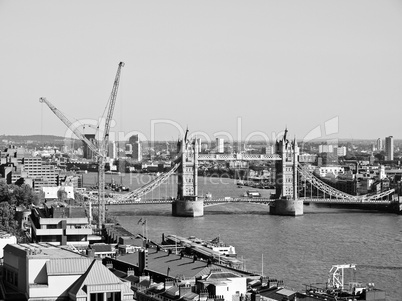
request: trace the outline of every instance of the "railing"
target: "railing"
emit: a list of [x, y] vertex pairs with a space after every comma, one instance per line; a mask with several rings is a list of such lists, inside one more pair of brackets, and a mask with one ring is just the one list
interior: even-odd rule
[[132, 200], [128, 199], [130, 200], [124, 200], [110, 201], [106, 203], [109, 205], [116, 205], [135, 204], [139, 205], [146, 204], [169, 204], [173, 202], [175, 200], [169, 199], [162, 199], [144, 200]]
[[264, 161], [281, 160], [281, 156], [276, 154], [268, 155], [270, 154], [244, 154], [238, 153], [240, 154], [198, 154], [198, 160], [201, 161]]
[[[275, 200], [267, 198], [256, 198], [238, 197], [232, 198], [234, 197], [224, 197], [226, 198], [212, 199], [204, 199], [204, 205], [224, 203], [253, 203], [270, 204], [274, 204]], [[175, 199], [153, 199], [151, 200], [144, 200], [134, 201], [130, 200], [126, 201], [114, 201], [107, 204], [110, 205], [118, 205], [133, 204], [137, 205], [150, 204], [169, 204], [175, 201]]]
[[273, 205], [275, 204], [275, 200], [267, 198], [251, 198], [235, 197], [237, 198], [225, 197], [227, 198], [213, 199], [205, 199], [204, 202], [204, 206], [213, 205], [211, 204], [231, 203], [256, 203], [260, 204]]
[[37, 229], [33, 231], [37, 234], [35, 235], [63, 235], [63, 229], [58, 228], [52, 229], [43, 229], [35, 228]]
[[354, 200], [343, 199], [325, 198], [316, 198], [304, 197], [299, 199], [306, 203], [316, 203], [321, 204], [319, 203], [325, 204], [323, 203], [336, 204], [382, 204], [387, 205], [392, 203], [391, 201], [387, 200], [366, 200], [362, 199]]
[[66, 228], [66, 235], [91, 235], [92, 233], [92, 229], [90, 228]]

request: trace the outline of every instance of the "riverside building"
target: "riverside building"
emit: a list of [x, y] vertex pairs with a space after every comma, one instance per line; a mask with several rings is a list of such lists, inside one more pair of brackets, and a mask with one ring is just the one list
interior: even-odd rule
[[41, 156], [33, 156], [23, 148], [17, 148], [11, 145], [10, 147], [1, 152], [0, 170], [2, 178], [4, 178], [8, 184], [13, 184], [22, 179], [24, 183], [30, 185], [36, 192], [40, 191], [42, 187], [49, 187], [58, 186], [59, 184], [60, 169], [53, 165], [47, 164], [43, 164]]
[[394, 145], [393, 136], [390, 136], [385, 138], [385, 146], [386, 160], [391, 161], [394, 159]]

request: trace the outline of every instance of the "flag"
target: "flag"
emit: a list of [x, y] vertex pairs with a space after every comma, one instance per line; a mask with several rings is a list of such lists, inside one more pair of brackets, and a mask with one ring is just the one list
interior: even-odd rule
[[142, 225], [144, 225], [148, 222], [147, 221], [145, 218], [144, 221], [143, 220]]
[[140, 218], [140, 220], [136, 223], [138, 224], [142, 223], [142, 218]]

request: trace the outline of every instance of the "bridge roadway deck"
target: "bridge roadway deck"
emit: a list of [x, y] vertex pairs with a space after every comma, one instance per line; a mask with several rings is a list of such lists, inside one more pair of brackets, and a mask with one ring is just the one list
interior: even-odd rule
[[282, 159], [280, 155], [276, 154], [246, 154], [239, 153], [235, 154], [198, 154], [198, 160], [201, 161], [271, 161], [280, 160]]
[[[275, 200], [267, 198], [249, 198], [239, 197], [235, 198], [227, 197], [226, 198], [214, 199], [204, 199], [204, 205], [214, 204], [227, 203], [241, 203], [239, 202], [248, 203], [274, 203]], [[175, 200], [169, 199], [154, 199], [150, 200], [139, 200], [133, 201], [135, 200], [121, 201], [107, 201], [107, 205], [118, 205], [133, 204], [137, 205], [150, 204], [170, 204]], [[96, 203], [92, 205], [96, 205]]]
[[[349, 200], [345, 199], [323, 198], [298, 198], [305, 203], [330, 204], [360, 204], [364, 205], [369, 204], [373, 204], [388, 205], [394, 202], [387, 200]], [[214, 204], [229, 203], [251, 203], [268, 204], [272, 205], [275, 203], [275, 199], [263, 198], [250, 198], [238, 197], [234, 198], [230, 197], [224, 197], [226, 198], [212, 199], [204, 199], [204, 205], [206, 206]], [[153, 204], [170, 204], [175, 200], [169, 199], [154, 199], [150, 200], [139, 200], [117, 201], [107, 201], [107, 205], [119, 205], [132, 204], [136, 205]], [[92, 205], [96, 205], [96, 203]]]
[[351, 199], [351, 200], [347, 199], [343, 199], [325, 198], [312, 198], [314, 199], [308, 198], [298, 198], [301, 200], [305, 203], [329, 204], [373, 204], [388, 205], [394, 202], [387, 200], [371, 200], [359, 199], [355, 200]]

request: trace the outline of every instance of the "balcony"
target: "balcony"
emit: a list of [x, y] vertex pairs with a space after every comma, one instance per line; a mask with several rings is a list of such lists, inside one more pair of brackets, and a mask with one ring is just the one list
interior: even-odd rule
[[92, 228], [88, 227], [89, 228], [67, 228], [66, 231], [66, 235], [91, 235], [92, 233]]
[[63, 229], [34, 229], [34, 232], [35, 230], [37, 236], [41, 236], [46, 235], [44, 236], [51, 235], [63, 235]]

